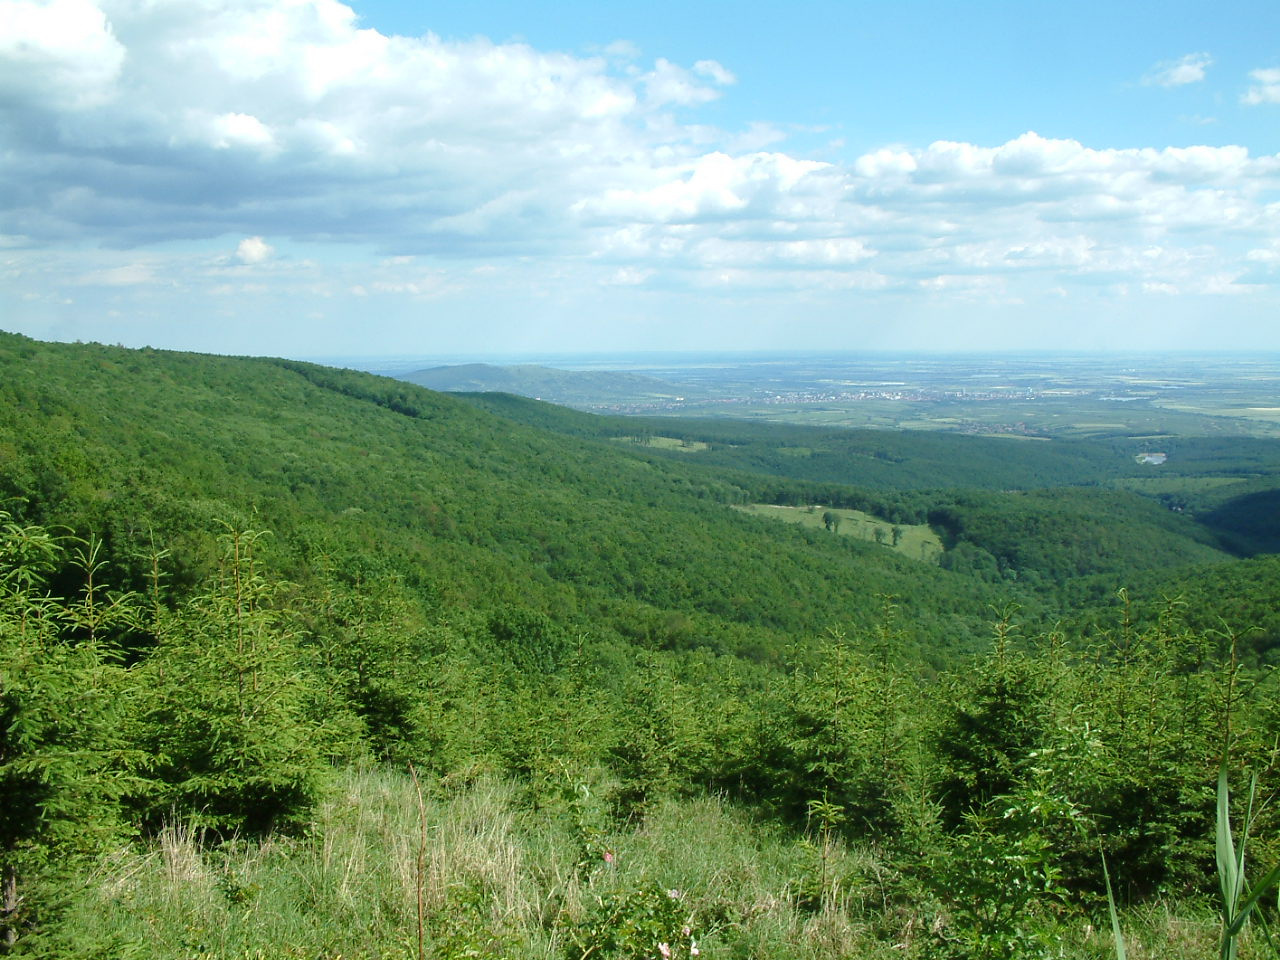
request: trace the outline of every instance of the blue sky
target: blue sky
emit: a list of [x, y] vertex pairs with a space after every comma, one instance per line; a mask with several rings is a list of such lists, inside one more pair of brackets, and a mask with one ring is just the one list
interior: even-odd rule
[[1280, 349], [1280, 3], [742, 3], [549, 4], [286, 0], [0, 0], [0, 154], [0, 327], [41, 337], [253, 354], [488, 356], [507, 353], [689, 349]]
[[[713, 58], [736, 72], [733, 94], [718, 99], [705, 113], [729, 128], [765, 121], [783, 128], [833, 126], [849, 148], [836, 154], [822, 149], [830, 142], [814, 138], [812, 144], [828, 160], [892, 142], [925, 144], [942, 138], [996, 144], [1033, 129], [1045, 136], [1076, 138], [1095, 146], [1184, 145], [1191, 142], [1242, 143], [1274, 153], [1280, 146], [1280, 124], [1239, 108], [1235, 97], [1248, 72], [1262, 62], [1280, 63], [1280, 6], [1268, 2], [1224, 4], [1189, 2], [1060, 3], [1037, 0], [997, 3], [888, 2], [756, 3], [730, 2], [616, 4], [408, 3], [375, 0], [354, 5], [366, 22], [409, 34], [431, 31], [456, 40], [480, 34], [554, 50], [589, 51], [620, 38], [644, 53], [684, 63]], [[1211, 49], [1215, 65], [1202, 82], [1182, 85], [1178, 99], [1142, 79], [1156, 63]], [[1207, 139], [1203, 128], [1211, 118], [1216, 129]]]

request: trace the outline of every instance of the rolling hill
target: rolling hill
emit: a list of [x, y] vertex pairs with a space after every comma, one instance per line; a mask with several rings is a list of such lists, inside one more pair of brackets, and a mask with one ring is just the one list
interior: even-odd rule
[[[509, 395], [446, 395], [385, 378], [291, 361], [217, 357], [90, 345], [47, 344], [9, 335], [0, 340], [0, 488], [26, 517], [103, 537], [122, 585], [139, 588], [153, 531], [164, 530], [175, 591], [207, 574], [222, 524], [269, 528], [281, 574], [304, 581], [321, 558], [339, 558], [407, 579], [428, 609], [448, 613], [518, 609], [549, 615], [566, 629], [653, 644], [741, 652], [767, 658], [836, 624], [868, 627], [886, 595], [900, 597], [922, 648], [932, 660], [982, 637], [990, 605], [1012, 598], [1047, 616], [1065, 613], [1052, 594], [1067, 579], [1098, 576], [1122, 585], [1140, 571], [1227, 560], [1214, 531], [1135, 493], [1077, 487], [1130, 476], [1142, 469], [1126, 451], [1104, 442], [1027, 443], [969, 437], [601, 417]], [[933, 524], [950, 548], [935, 565], [869, 543], [747, 515], [727, 507], [754, 502], [826, 505], [866, 511], [888, 523]], [[653, 434], [701, 442], [691, 453], [644, 443]], [[1272, 450], [1259, 448], [1257, 469], [1269, 469]]]
[[393, 380], [289, 361], [216, 357], [89, 345], [46, 344], [8, 335], [0, 341], [0, 489], [23, 518], [102, 537], [120, 585], [142, 589], [153, 538], [163, 537], [175, 592], [194, 584], [214, 567], [214, 541], [226, 524], [273, 531], [272, 561], [282, 574], [305, 584], [319, 564], [349, 564], [404, 578], [422, 603], [441, 616], [519, 608], [551, 616], [566, 629], [642, 642], [779, 656], [788, 642], [821, 634], [830, 624], [867, 624], [878, 614], [880, 594], [901, 596], [914, 613], [924, 646], [961, 647], [982, 634], [986, 604], [995, 601], [952, 572], [906, 559], [875, 546], [770, 523], [727, 508], [749, 493], [717, 472], [644, 456], [615, 444], [548, 432], [479, 409], [465, 401]]

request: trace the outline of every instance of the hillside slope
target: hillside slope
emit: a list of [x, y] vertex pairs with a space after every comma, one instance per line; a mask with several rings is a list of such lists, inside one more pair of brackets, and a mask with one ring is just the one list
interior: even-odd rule
[[[931, 524], [949, 547], [942, 565], [987, 579], [1022, 580], [1036, 593], [1057, 588], [1070, 578], [1103, 573], [1122, 583], [1132, 572], [1222, 561], [1240, 540], [1226, 536], [1219, 526], [1199, 523], [1162, 500], [1121, 489], [1102, 488], [1134, 476], [1150, 480], [1150, 468], [1139, 465], [1125, 445], [1109, 441], [1024, 442], [933, 433], [839, 430], [747, 423], [596, 416], [502, 394], [466, 394], [464, 399], [485, 409], [568, 436], [605, 438], [659, 463], [677, 462], [712, 477], [729, 478], [759, 502], [793, 504], [818, 503], [864, 510], [897, 524]], [[1265, 441], [1184, 441], [1179, 464], [1163, 476], [1165, 483], [1194, 482], [1206, 471], [1280, 471], [1280, 447]], [[661, 442], [662, 437], [680, 441], [683, 446]]]
[[[1250, 489], [1280, 487], [1280, 440], [1245, 437], [1187, 437], [1032, 440], [973, 436], [925, 431], [827, 428], [716, 419], [604, 416], [569, 410], [510, 394], [463, 394], [469, 402], [518, 422], [569, 435], [640, 442], [656, 436], [685, 441], [691, 445], [672, 453], [653, 446], [653, 452], [725, 470], [737, 470], [817, 483], [837, 483], [893, 491], [967, 487], [1002, 490], [1079, 485], [1123, 486], [1170, 495], [1170, 505], [1184, 505], [1187, 493], [1204, 489], [1208, 478], [1250, 485]], [[1138, 462], [1138, 455], [1157, 444], [1168, 460], [1158, 466]]]
[[459, 400], [396, 381], [289, 361], [215, 357], [88, 345], [46, 344], [6, 335], [0, 339], [0, 493], [24, 501], [22, 516], [103, 537], [123, 586], [144, 585], [153, 536], [163, 536], [176, 591], [207, 573], [214, 561], [213, 538], [228, 524], [274, 531], [274, 563], [288, 577], [304, 580], [321, 564], [370, 568], [407, 579], [429, 607], [447, 613], [515, 608], [550, 615], [567, 629], [625, 637], [648, 644], [754, 651], [756, 656], [779, 656], [785, 643], [819, 634], [832, 624], [867, 624], [878, 615], [880, 594], [900, 595], [929, 646], [963, 645], [981, 632], [987, 604], [999, 599], [954, 573], [898, 557], [888, 550], [761, 521], [726, 508], [747, 493], [705, 471], [634, 455], [614, 445], [548, 433], [494, 415]]

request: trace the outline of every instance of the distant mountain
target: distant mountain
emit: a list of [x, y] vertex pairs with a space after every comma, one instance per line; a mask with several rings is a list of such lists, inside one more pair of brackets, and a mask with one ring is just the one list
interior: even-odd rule
[[624, 372], [569, 371], [528, 364], [505, 366], [475, 363], [429, 368], [397, 375], [399, 379], [442, 392], [504, 392], [571, 406], [594, 407], [633, 402], [650, 402], [683, 398], [691, 388], [650, 377]]

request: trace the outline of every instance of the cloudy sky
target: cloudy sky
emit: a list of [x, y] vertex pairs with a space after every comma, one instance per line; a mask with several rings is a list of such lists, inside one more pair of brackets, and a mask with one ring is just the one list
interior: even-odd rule
[[0, 0], [0, 328], [52, 339], [289, 356], [477, 355], [677, 349], [1128, 350], [1138, 348], [1280, 350], [1280, 5], [1274, 1], [1002, 2], [647, 0], [643, 3], [338, 0]]

